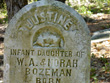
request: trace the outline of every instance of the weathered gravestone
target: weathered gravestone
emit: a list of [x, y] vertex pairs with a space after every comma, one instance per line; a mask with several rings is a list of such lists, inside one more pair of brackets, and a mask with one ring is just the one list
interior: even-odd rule
[[17, 13], [10, 22], [5, 35], [5, 60], [4, 83], [89, 83], [90, 57], [90, 38], [89, 31], [86, 24], [80, 15], [74, 10], [63, 3], [52, 0], [44, 0], [36, 2], [26, 6]]

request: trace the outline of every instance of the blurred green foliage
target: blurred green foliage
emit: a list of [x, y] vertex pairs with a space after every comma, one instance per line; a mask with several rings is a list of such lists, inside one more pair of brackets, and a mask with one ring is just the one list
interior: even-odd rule
[[2, 0], [3, 2], [0, 3], [0, 24], [3, 24], [8, 23], [8, 19], [7, 15], [6, 4], [4, 1], [4, 0]]
[[0, 0], [0, 8], [3, 8], [4, 6], [4, 0]]
[[29, 4], [36, 1], [38, 0], [28, 0], [28, 2]]
[[[67, 4], [72, 7], [79, 13], [83, 16], [85, 17], [89, 17], [93, 14], [102, 13], [106, 14], [110, 14], [110, 0], [88, 0], [88, 2], [85, 0], [80, 0], [80, 5], [78, 1], [79, 0], [72, 0], [72, 2], [69, 2], [70, 1], [68, 0], [65, 1], [69, 3], [67, 3]], [[0, 23], [7, 23], [8, 19], [7, 18], [7, 14], [5, 0], [0, 0]], [[35, 1], [38, 1], [36, 0], [28, 0], [28, 2], [29, 4]]]
[[78, 4], [77, 0], [73, 0], [72, 2], [68, 2], [69, 0], [67, 1], [68, 3], [67, 4], [72, 7], [79, 13], [84, 16], [88, 16], [88, 17], [92, 15], [93, 14], [102, 13], [106, 14], [110, 14], [110, 0], [88, 0], [88, 2], [84, 0], [80, 0], [80, 4]]
[[8, 21], [7, 13], [6, 9], [0, 9], [0, 24], [4, 24], [9, 22]]

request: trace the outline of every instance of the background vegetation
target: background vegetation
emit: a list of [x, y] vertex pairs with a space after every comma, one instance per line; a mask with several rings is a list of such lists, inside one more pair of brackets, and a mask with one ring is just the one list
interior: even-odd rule
[[[104, 14], [110, 14], [110, 0], [66, 0], [66, 4], [72, 7], [79, 13], [84, 17], [89, 17], [93, 14], [101, 13]], [[7, 18], [7, 12], [6, 7], [5, 0], [0, 0], [0, 23], [7, 23], [8, 19]], [[28, 2], [29, 4], [35, 1], [38, 1], [36, 0], [28, 0]]]
[[[91, 30], [91, 29], [90, 27], [91, 34], [92, 32], [93, 31], [104, 29], [106, 29], [110, 28], [110, 4], [110, 0], [66, 0], [66, 4], [70, 6], [76, 10], [77, 12], [83, 16], [88, 25], [96, 25], [92, 27], [92, 29], [96, 29], [95, 30]], [[110, 58], [109, 58], [108, 59], [106, 55], [108, 54], [109, 57], [110, 57], [110, 41], [106, 41], [104, 42], [96, 43], [92, 43], [92, 45], [91, 45], [93, 50], [97, 51], [97, 53], [102, 52], [99, 50], [106, 50], [105, 54], [102, 53], [100, 58], [95, 58], [101, 54], [96, 54], [92, 53], [91, 56], [91, 83], [110, 83]], [[0, 25], [8, 24], [7, 11], [5, 0], [0, 0]], [[5, 29], [0, 29], [0, 37], [1, 39], [0, 44], [3, 43], [3, 39], [4, 39], [2, 35], [1, 37], [1, 33], [3, 36]], [[28, 0], [28, 4], [32, 3], [33, 2], [38, 0]], [[92, 18], [92, 16], [93, 16], [96, 15], [97, 17], [97, 19]], [[103, 15], [103, 16], [108, 15], [109, 15], [109, 17], [103, 17], [102, 19], [102, 13]], [[105, 49], [104, 45], [108, 46]], [[3, 50], [3, 47], [0, 48]], [[100, 25], [103, 24], [105, 25]], [[98, 24], [99, 22], [99, 26]], [[105, 82], [106, 81], [108, 82]]]

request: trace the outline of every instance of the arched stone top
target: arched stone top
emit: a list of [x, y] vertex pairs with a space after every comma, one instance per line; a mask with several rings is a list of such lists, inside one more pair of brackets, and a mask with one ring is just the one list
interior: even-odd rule
[[42, 0], [30, 4], [21, 9], [11, 20], [6, 30], [4, 44], [5, 45], [4, 62], [5, 66], [4, 77], [5, 78], [4, 83], [52, 83], [88, 83], [90, 82], [89, 78], [90, 66], [90, 42], [91, 40], [90, 33], [86, 24], [81, 15], [80, 15], [73, 9], [61, 2], [56, 1], [52, 0]]

